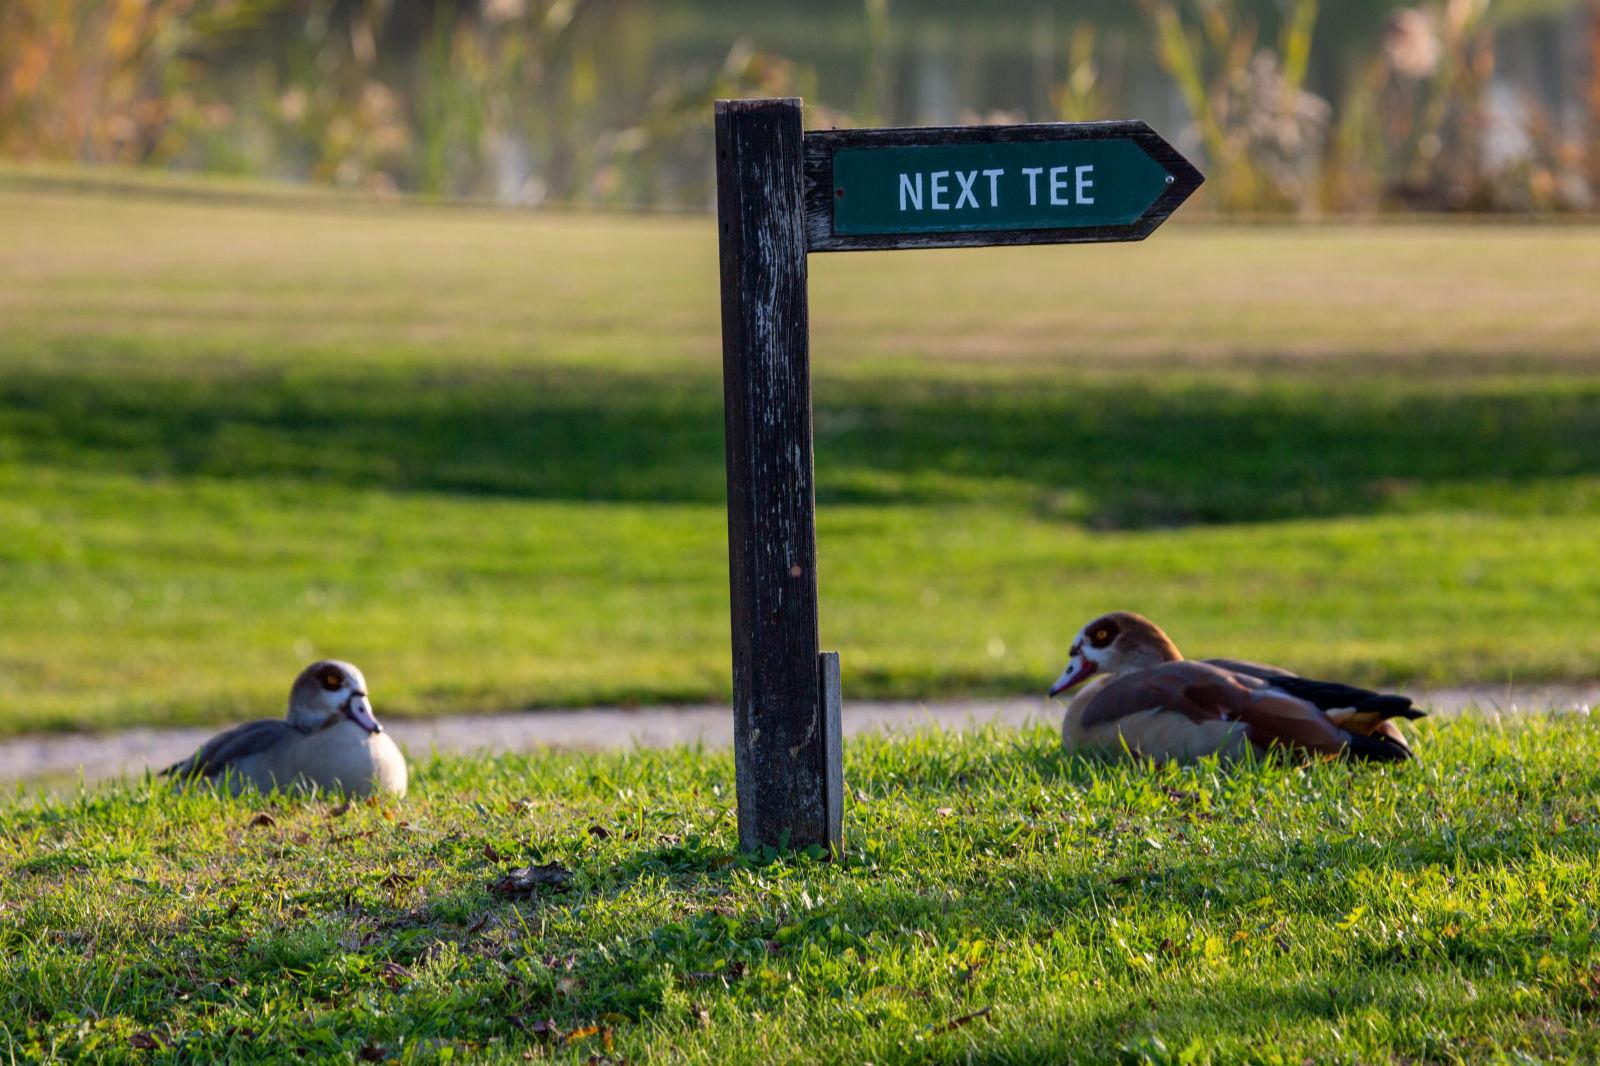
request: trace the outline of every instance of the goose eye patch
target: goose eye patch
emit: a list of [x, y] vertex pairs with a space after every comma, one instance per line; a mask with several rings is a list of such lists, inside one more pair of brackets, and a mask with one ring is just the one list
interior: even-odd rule
[[1103, 648], [1110, 644], [1117, 634], [1116, 629], [1110, 626], [1101, 626], [1096, 628], [1091, 632], [1089, 637], [1091, 645], [1097, 648]]
[[329, 672], [321, 676], [321, 683], [324, 688], [329, 691], [335, 691], [339, 689], [343, 686], [343, 678], [337, 673]]

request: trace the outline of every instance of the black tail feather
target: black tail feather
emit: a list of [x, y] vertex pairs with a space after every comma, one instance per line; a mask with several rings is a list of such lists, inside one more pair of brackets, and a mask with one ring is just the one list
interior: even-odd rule
[[1367, 735], [1352, 732], [1343, 753], [1345, 757], [1364, 761], [1387, 762], [1398, 762], [1410, 760], [1414, 757], [1410, 749], [1388, 737], [1379, 734]]
[[1425, 716], [1425, 712], [1415, 708], [1410, 698], [1396, 694], [1383, 694], [1340, 683], [1320, 681], [1289, 675], [1272, 675], [1264, 678], [1269, 684], [1293, 696], [1308, 701], [1323, 710], [1350, 708], [1360, 712], [1377, 714], [1384, 718], [1400, 717], [1408, 719], [1416, 719]]

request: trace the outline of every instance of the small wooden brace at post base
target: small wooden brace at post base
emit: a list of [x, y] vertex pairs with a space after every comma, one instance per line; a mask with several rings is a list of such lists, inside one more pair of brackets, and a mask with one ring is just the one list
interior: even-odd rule
[[1010, 126], [802, 132], [799, 99], [717, 101], [715, 108], [726, 424], [736, 783], [741, 848], [823, 846], [842, 855], [841, 699], [838, 655], [819, 652], [807, 288], [807, 252], [1143, 240], [1204, 181], [1197, 169], [1143, 122], [1058, 123]]

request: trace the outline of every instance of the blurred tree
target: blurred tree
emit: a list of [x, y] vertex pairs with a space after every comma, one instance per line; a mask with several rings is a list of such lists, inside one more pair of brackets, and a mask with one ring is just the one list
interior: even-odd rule
[[859, 121], [864, 125], [875, 126], [885, 124], [890, 113], [894, 74], [892, 24], [890, 14], [890, 0], [862, 0], [864, 11], [861, 90], [857, 111]]
[[1392, 201], [1413, 208], [1488, 207], [1492, 201], [1482, 145], [1484, 93], [1493, 70], [1493, 42], [1489, 0], [1448, 0], [1441, 4], [1399, 9], [1389, 17], [1382, 46], [1352, 85], [1340, 109], [1341, 120], [1329, 169], [1329, 196], [1334, 206], [1344, 209], [1371, 209]]
[[1590, 70], [1590, 78], [1587, 91], [1588, 129], [1587, 133], [1589, 182], [1592, 189], [1600, 193], [1600, 0], [1589, 0], [1589, 31], [1588, 46]]
[[[813, 124], [827, 114], [815, 100], [851, 102], [855, 124], [894, 123], [919, 113], [979, 121], [1107, 118], [1118, 100], [1151, 99], [1147, 40], [1186, 103], [1206, 158], [1211, 202], [1227, 210], [1370, 209], [1386, 203], [1494, 208], [1580, 204], [1600, 182], [1600, 73], [1590, 77], [1588, 148], [1530, 104], [1516, 122], [1536, 147], [1529, 161], [1496, 170], [1485, 163], [1495, 21], [1537, 11], [1586, 10], [1592, 51], [1600, 52], [1600, 0], [1433, 0], [1415, 8], [1393, 0], [1139, 0], [1083, 0], [1058, 41], [1055, 8], [1036, 0], [934, 0], [910, 7], [887, 0], [816, 0], [800, 7], [752, 0], [0, 0], [0, 155], [262, 173], [384, 192], [396, 189], [501, 200], [708, 203], [708, 104], [719, 95], [777, 92], [806, 94]], [[932, 91], [940, 98], [926, 109], [901, 97]], [[1340, 103], [1336, 122], [1312, 86]], [[786, 57], [757, 46], [784, 41]]]
[[1066, 76], [1052, 95], [1057, 117], [1062, 121], [1073, 122], [1095, 121], [1110, 118], [1104, 86], [1096, 53], [1096, 29], [1092, 23], [1080, 21], [1074, 25], [1069, 38]]
[[1284, 0], [1280, 5], [1277, 49], [1257, 48], [1258, 21], [1240, 0], [1140, 0], [1155, 33], [1158, 58], [1176, 84], [1192, 116], [1210, 166], [1213, 202], [1227, 211], [1307, 209], [1313, 205], [1314, 180], [1329, 116], [1327, 104], [1304, 88], [1318, 9], [1317, 0]]
[[138, 163], [161, 158], [173, 149], [166, 133], [177, 123], [226, 122], [226, 112], [200, 107], [193, 93], [193, 55], [213, 30], [250, 17], [257, 4], [219, 0], [8, 0], [0, 6], [0, 153], [26, 159], [80, 159], [98, 162]]

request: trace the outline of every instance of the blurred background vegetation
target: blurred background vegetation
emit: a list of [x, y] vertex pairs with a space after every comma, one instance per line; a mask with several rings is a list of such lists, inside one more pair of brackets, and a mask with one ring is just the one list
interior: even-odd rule
[[919, 124], [1144, 117], [1201, 160], [1211, 179], [1205, 202], [1218, 212], [1314, 213], [1388, 210], [1591, 211], [1600, 177], [1600, 0], [1446, 0], [1412, 5], [1385, 0], [1093, 0], [1067, 5], [1028, 0], [816, 0], [802, 5], [760, 0], [8, 0], [0, 6], [0, 157], [32, 161], [110, 163], [262, 176], [346, 187], [529, 204], [548, 201], [699, 208], [710, 203], [707, 105], [718, 95], [803, 94], [812, 124]]

